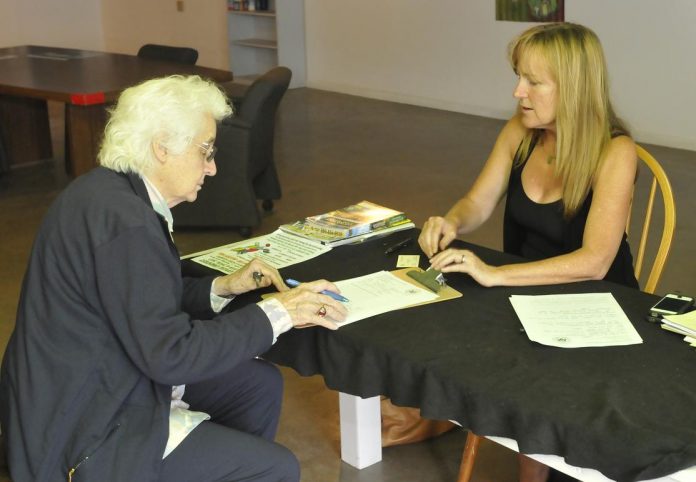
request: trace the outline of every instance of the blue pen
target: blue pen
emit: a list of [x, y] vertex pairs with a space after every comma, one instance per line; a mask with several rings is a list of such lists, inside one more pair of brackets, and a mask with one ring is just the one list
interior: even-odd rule
[[[338, 301], [344, 302], [348, 302], [349, 300], [341, 295], [337, 293], [327, 290], [322, 290], [321, 293], [329, 296], [334, 299]], [[298, 281], [293, 279], [286, 279], [286, 284], [292, 287], [296, 287], [302, 284]]]

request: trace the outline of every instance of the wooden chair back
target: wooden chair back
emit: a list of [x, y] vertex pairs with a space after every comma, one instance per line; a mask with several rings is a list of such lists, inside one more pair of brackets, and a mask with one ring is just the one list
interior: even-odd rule
[[658, 188], [662, 199], [663, 211], [663, 223], [659, 243], [656, 248], [655, 255], [646, 280], [643, 286], [643, 292], [654, 293], [661, 276], [670, 251], [676, 223], [676, 209], [671, 185], [665, 171], [655, 158], [641, 146], [637, 145], [637, 152], [643, 166], [647, 167], [652, 175], [650, 183], [650, 189], [645, 202], [645, 209], [641, 210], [643, 217], [633, 212], [640, 210], [632, 204], [626, 231], [630, 230], [632, 218], [642, 219], [643, 224], [641, 228], [639, 242], [635, 252], [634, 273], [639, 282], [646, 258], [646, 252], [652, 227]]

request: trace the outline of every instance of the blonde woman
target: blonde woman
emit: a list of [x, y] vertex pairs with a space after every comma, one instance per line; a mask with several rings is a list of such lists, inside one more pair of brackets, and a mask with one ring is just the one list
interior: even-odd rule
[[[418, 241], [434, 267], [443, 271], [467, 273], [483, 286], [552, 284], [595, 279], [608, 279], [634, 286], [638, 285], [632, 274], [632, 259], [625, 237], [625, 227], [637, 165], [635, 145], [614, 113], [608, 95], [606, 68], [600, 42], [592, 31], [580, 25], [564, 23], [537, 26], [521, 34], [510, 46], [510, 60], [519, 79], [513, 94], [519, 103], [518, 110], [502, 130], [482, 171], [469, 192], [450, 209], [444, 217], [435, 216], [427, 220]], [[473, 231], [489, 218], [495, 207], [507, 194], [504, 236], [504, 251], [524, 256], [531, 262], [504, 266], [488, 266], [471, 251], [446, 248], [455, 237]]]
[[[513, 286], [550, 284], [604, 279], [636, 287], [630, 250], [626, 240], [625, 228], [637, 166], [636, 146], [613, 110], [609, 99], [606, 66], [600, 41], [590, 29], [570, 22], [536, 26], [524, 32], [511, 42], [509, 49], [510, 62], [519, 79], [513, 94], [518, 103], [517, 112], [503, 128], [483, 169], [468, 193], [443, 216], [429, 217], [418, 241], [434, 268], [447, 272], [467, 273], [483, 286]], [[506, 200], [504, 220], [504, 251], [527, 258], [528, 262], [499, 266], [487, 265], [470, 250], [447, 248], [456, 237], [471, 232], [483, 224], [505, 196]], [[522, 458], [520, 481], [545, 481], [549, 469]]]

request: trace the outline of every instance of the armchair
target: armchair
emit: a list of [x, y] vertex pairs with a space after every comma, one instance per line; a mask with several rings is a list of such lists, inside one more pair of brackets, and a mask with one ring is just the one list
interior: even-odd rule
[[218, 171], [215, 176], [207, 178], [196, 202], [180, 204], [172, 210], [176, 227], [238, 227], [243, 236], [248, 237], [251, 233], [251, 228], [259, 225], [261, 221], [256, 199], [263, 199], [262, 207], [266, 211], [273, 210], [273, 201], [281, 198], [281, 190], [275, 166], [273, 153], [275, 118], [278, 106], [290, 83], [291, 71], [285, 67], [275, 67], [253, 82], [241, 100], [238, 113], [222, 122], [218, 127], [215, 145], [219, 148], [215, 159]]

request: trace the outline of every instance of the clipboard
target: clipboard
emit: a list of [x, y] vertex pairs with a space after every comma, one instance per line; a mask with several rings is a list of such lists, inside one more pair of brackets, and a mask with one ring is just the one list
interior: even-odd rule
[[[417, 306], [444, 301], [461, 297], [462, 293], [447, 285], [445, 285], [436, 293], [437, 298], [430, 301], [415, 304], [407, 306], [406, 308]], [[425, 272], [420, 268], [406, 268], [392, 271], [390, 272], [400, 279], [420, 288], [424, 288], [431, 292], [433, 292], [419, 283], [413, 278], [407, 274], [410, 271], [416, 270], [421, 272]]]
[[[418, 303], [406, 306], [406, 308], [432, 303], [444, 301], [461, 297], [462, 293], [447, 285], [444, 285], [436, 294], [437, 298], [426, 302]], [[410, 268], [412, 267], [390, 271], [390, 273], [400, 279], [421, 289], [428, 289], [428, 291], [432, 293], [432, 291], [425, 287], [407, 274], [409, 271], [416, 270], [421, 272], [425, 272], [420, 268]], [[265, 299], [273, 295], [276, 293], [263, 293], [260, 298]]]

